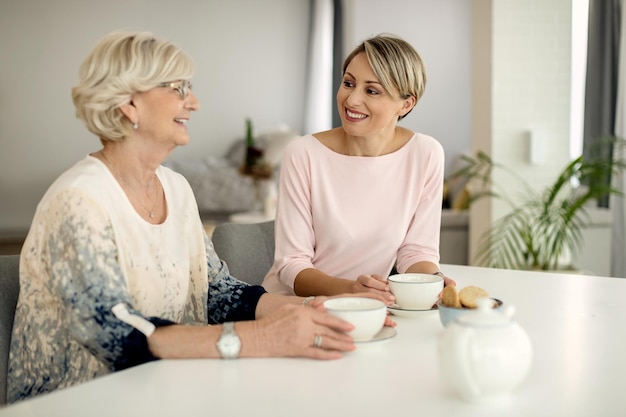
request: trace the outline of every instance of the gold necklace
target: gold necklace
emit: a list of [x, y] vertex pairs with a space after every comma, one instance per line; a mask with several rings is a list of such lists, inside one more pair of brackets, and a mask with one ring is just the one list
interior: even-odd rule
[[[158, 188], [156, 184], [156, 172], [152, 179], [152, 184], [156, 195], [154, 203], [151, 210], [142, 203], [142, 202], [133, 191], [129, 184], [120, 176], [119, 178], [131, 195], [135, 200], [143, 209], [147, 211], [150, 218], [153, 219], [155, 210], [158, 203], [160, 194]], [[106, 163], [113, 175], [113, 176], [117, 178], [112, 169], [112, 164], [104, 153], [100, 151], [100, 154]]]
[[152, 209], [148, 209], [135, 194], [132, 190], [131, 188], [126, 181], [122, 179], [122, 181], [126, 184], [127, 188], [130, 192], [136, 201], [140, 204], [143, 209], [147, 211], [150, 218], [154, 218], [154, 212], [156, 208], [157, 204], [159, 200], [159, 194], [155, 179], [156, 175], [156, 173], [152, 179], [152, 181], [153, 187], [156, 195], [154, 203], [152, 207]]

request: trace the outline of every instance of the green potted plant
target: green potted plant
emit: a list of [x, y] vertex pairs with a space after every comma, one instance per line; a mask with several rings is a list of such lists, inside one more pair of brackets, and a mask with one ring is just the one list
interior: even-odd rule
[[[510, 207], [510, 211], [491, 225], [479, 239], [476, 254], [476, 261], [479, 265], [497, 268], [550, 270], [567, 269], [573, 266], [558, 263], [564, 254], [575, 254], [580, 250], [582, 242], [582, 229], [591, 222], [587, 208], [591, 202], [613, 195], [623, 195], [620, 191], [611, 186], [607, 178], [619, 173], [626, 167], [625, 161], [598, 156], [598, 152], [589, 154], [593, 157], [580, 156], [569, 163], [545, 190], [538, 192], [512, 170], [495, 162], [483, 152], [478, 152], [475, 157], [467, 156], [462, 157], [467, 165], [451, 176], [456, 177], [460, 176], [474, 180], [472, 184], [481, 187], [477, 192], [470, 192], [470, 202], [488, 196], [501, 199]], [[521, 201], [512, 199], [508, 193], [515, 188], [508, 181], [506, 188], [491, 182], [492, 170], [501, 170], [522, 187], [523, 195]], [[612, 149], [616, 146], [623, 146], [623, 140], [608, 136], [598, 143], [606, 149]]]
[[246, 148], [245, 157], [242, 165], [240, 171], [243, 175], [247, 175], [251, 176], [255, 179], [266, 179], [272, 177], [272, 168], [264, 159], [264, 150], [256, 144], [253, 133], [252, 120], [248, 118], [246, 121], [246, 133], [245, 142]]

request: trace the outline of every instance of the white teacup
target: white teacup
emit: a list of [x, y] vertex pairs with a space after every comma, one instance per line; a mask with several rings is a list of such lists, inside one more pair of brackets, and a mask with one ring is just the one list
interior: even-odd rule
[[405, 273], [392, 275], [388, 277], [388, 284], [392, 293], [396, 298], [396, 303], [401, 309], [410, 310], [426, 310], [431, 309], [436, 302], [444, 286], [444, 281], [442, 276], [423, 273]]
[[354, 329], [349, 332], [355, 342], [362, 342], [371, 340], [383, 327], [387, 313], [386, 304], [382, 301], [377, 299], [358, 297], [342, 297], [338, 298], [334, 298], [324, 301], [324, 305], [328, 313], [349, 322], [354, 325]]

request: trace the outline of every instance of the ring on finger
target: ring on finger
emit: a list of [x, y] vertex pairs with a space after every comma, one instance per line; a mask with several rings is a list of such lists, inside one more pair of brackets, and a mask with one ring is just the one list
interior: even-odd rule
[[314, 346], [317, 348], [321, 348], [322, 346], [323, 337], [320, 335], [315, 335], [314, 342]]

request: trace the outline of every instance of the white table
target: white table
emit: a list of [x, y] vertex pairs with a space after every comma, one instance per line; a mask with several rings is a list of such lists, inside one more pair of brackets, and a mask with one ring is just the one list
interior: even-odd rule
[[529, 376], [507, 401], [495, 404], [470, 404], [459, 399], [443, 381], [438, 371], [437, 341], [443, 330], [437, 314], [417, 319], [397, 318], [397, 337], [384, 341], [360, 345], [358, 349], [335, 361], [296, 359], [180, 360], [159, 361], [137, 367], [2, 409], [0, 416], [191, 416], [289, 416], [304, 417], [357, 416], [361, 417], [440, 416], [510, 417], [515, 416], [626, 416], [626, 279], [488, 269], [447, 265], [442, 270], [456, 279], [459, 286], [478, 285], [488, 290], [492, 296], [516, 307], [516, 319], [527, 331], [533, 343], [534, 357]]

